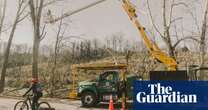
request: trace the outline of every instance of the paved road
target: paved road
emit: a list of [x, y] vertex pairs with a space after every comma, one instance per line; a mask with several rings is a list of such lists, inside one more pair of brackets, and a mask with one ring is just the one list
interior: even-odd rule
[[[89, 109], [81, 107], [81, 105], [79, 101], [74, 101], [63, 100], [56, 102], [52, 101], [54, 102], [49, 102], [52, 107], [56, 109], [54, 110], [107, 110], [108, 106], [107, 108], [107, 105], [98, 106], [97, 108], [91, 108]], [[16, 102], [20, 100], [15, 99], [1, 98], [0, 96], [0, 110], [13, 110], [13, 108]]]

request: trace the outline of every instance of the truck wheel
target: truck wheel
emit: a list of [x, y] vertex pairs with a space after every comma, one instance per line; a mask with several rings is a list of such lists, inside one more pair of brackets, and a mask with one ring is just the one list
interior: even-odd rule
[[86, 107], [91, 107], [95, 105], [96, 101], [96, 97], [94, 93], [90, 92], [84, 92], [81, 96], [82, 105]]

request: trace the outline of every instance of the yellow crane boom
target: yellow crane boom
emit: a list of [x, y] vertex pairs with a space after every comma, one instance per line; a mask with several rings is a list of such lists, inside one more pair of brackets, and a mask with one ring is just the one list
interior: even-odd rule
[[153, 56], [153, 58], [162, 63], [166, 65], [168, 69], [168, 70], [175, 71], [177, 68], [177, 63], [174, 58], [171, 57], [165, 53], [160, 49], [159, 48], [156, 44], [150, 41], [145, 31], [145, 29], [140, 23], [137, 18], [136, 10], [129, 0], [122, 0], [123, 4], [122, 6], [125, 11], [134, 25], [136, 26], [140, 34], [143, 39], [144, 42], [147, 47], [147, 48], [152, 56]]

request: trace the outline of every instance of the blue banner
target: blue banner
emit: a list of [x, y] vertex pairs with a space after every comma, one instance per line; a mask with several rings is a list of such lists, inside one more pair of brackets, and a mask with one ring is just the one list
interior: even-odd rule
[[136, 110], [208, 110], [208, 81], [135, 81], [134, 84], [134, 98], [133, 109]]

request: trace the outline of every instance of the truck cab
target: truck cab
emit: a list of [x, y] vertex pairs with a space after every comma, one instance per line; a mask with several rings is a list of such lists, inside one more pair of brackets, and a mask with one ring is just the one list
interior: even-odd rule
[[[137, 76], [129, 73], [127, 73], [127, 65], [124, 63], [119, 63], [117, 64], [104, 62], [106, 63], [98, 63], [92, 64], [94, 63], [86, 64], [77, 64], [71, 65], [71, 74], [72, 82], [71, 89], [69, 93], [69, 98], [74, 99], [81, 99], [82, 105], [86, 107], [91, 107], [99, 103], [100, 102], [109, 102], [111, 95], [115, 103], [116, 102], [120, 101], [123, 103], [125, 102], [126, 98], [132, 98], [133, 96], [132, 92], [133, 90], [133, 81], [137, 79]], [[85, 72], [81, 72], [85, 74], [88, 71], [92, 73], [93, 73], [93, 76], [88, 75], [88, 78], [84, 81], [79, 82], [79, 75], [81, 71], [81, 70]], [[93, 78], [95, 78], [91, 80], [88, 79]], [[95, 74], [94, 73], [96, 70], [96, 74]], [[96, 79], [95, 76], [95, 75], [96, 75]]]
[[79, 83], [78, 84], [78, 95], [81, 99], [83, 105], [86, 106], [93, 106], [100, 102], [102, 102], [109, 101], [110, 95], [113, 94], [114, 94], [114, 98], [118, 97], [116, 95], [118, 91], [119, 74], [118, 71], [106, 71], [102, 73], [97, 77], [98, 78], [93, 80], [87, 81], [83, 81]]
[[[117, 102], [120, 97], [121, 99], [122, 93], [124, 90], [125, 92], [124, 87], [125, 87], [119, 76], [119, 71], [113, 70], [109, 71], [105, 71], [98, 76], [97, 79], [89, 81], [84, 81], [79, 83], [78, 86], [78, 95], [81, 99], [82, 105], [88, 107], [94, 106], [100, 102], [109, 102], [111, 94], [113, 97], [114, 102]], [[127, 92], [127, 97], [132, 97], [132, 92], [131, 92], [133, 88], [133, 79], [136, 79], [136, 76], [132, 75], [127, 77], [126, 86], [128, 88], [129, 92]]]

